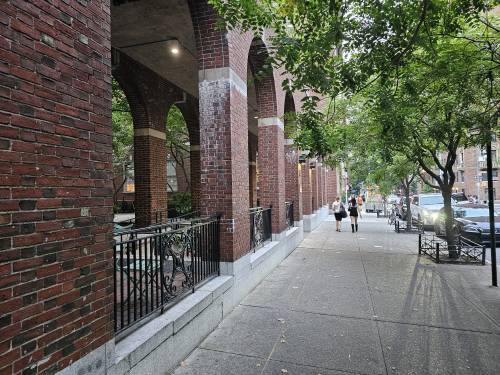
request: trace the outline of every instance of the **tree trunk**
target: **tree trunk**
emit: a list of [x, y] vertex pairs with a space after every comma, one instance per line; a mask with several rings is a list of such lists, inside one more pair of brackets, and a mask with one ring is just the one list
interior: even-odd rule
[[444, 202], [445, 218], [446, 238], [448, 246], [450, 258], [458, 258], [458, 252], [455, 246], [456, 244], [456, 240], [453, 228], [453, 223], [454, 219], [453, 216], [453, 212], [451, 204], [451, 200], [452, 188], [451, 186], [447, 186], [442, 189], [442, 194]]
[[406, 231], [411, 231], [412, 227], [412, 219], [410, 203], [410, 184], [406, 185], [405, 184], [405, 189], [406, 209]]

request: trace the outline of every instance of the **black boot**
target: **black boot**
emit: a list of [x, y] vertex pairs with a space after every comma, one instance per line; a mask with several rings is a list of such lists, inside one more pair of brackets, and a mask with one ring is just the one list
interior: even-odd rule
[[357, 233], [358, 231], [358, 224], [355, 224], [355, 229]]
[[354, 224], [351, 224], [352, 232], [353, 234], [355, 232], [355, 228]]

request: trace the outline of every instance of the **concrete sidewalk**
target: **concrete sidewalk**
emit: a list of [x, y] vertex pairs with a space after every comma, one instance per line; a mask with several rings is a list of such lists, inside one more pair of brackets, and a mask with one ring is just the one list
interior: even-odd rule
[[394, 233], [384, 220], [366, 215], [360, 222], [359, 233], [353, 234], [347, 230], [348, 222], [344, 223], [344, 232], [338, 233], [331, 218], [308, 236], [294, 252], [252, 292], [182, 364], [173, 374], [222, 375], [292, 374], [303, 375], [374, 374], [500, 374], [500, 290], [490, 287], [490, 268], [485, 266], [436, 265], [424, 256], [417, 257], [417, 235]]

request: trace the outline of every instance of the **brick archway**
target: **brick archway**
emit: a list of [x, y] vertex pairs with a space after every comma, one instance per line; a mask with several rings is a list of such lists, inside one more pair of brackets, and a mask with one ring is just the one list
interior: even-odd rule
[[135, 203], [136, 225], [141, 226], [149, 225], [159, 220], [160, 216], [164, 220], [167, 216], [167, 182], [166, 175], [167, 165], [165, 125], [169, 108], [175, 102], [182, 98], [184, 92], [149, 69], [121, 52], [117, 52], [119, 56], [119, 62], [114, 66], [113, 75], [124, 91], [131, 109], [134, 126], [134, 165], [135, 187]]
[[284, 149], [284, 126], [283, 121], [278, 115], [276, 88], [273, 69], [269, 64], [269, 56], [266, 44], [259, 38], [254, 38], [250, 46], [248, 57], [248, 66], [252, 77], [248, 77], [249, 84], [253, 84], [255, 89], [258, 136], [258, 197], [260, 205], [264, 207], [272, 207], [272, 230], [274, 234], [279, 234], [286, 228], [285, 195], [285, 172]]

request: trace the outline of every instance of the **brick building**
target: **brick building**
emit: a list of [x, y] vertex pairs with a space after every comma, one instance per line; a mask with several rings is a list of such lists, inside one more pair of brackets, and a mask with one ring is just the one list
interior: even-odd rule
[[[488, 201], [487, 173], [486, 156], [486, 151], [478, 147], [459, 150], [455, 169], [456, 179], [454, 190], [458, 192], [463, 192], [468, 196], [477, 196], [480, 201]], [[498, 149], [500, 144], [496, 139], [492, 144], [493, 185], [494, 189], [494, 200], [500, 200], [499, 160]]]
[[[25, 1], [9, 0], [0, 3], [0, 282], [0, 374], [141, 374], [165, 371], [182, 359], [218, 322], [247, 293], [299, 242], [303, 230], [311, 230], [325, 214], [325, 205], [335, 194], [335, 173], [313, 159], [299, 165], [299, 151], [284, 137], [283, 122], [286, 101], [293, 110], [300, 111], [301, 94], [288, 95], [282, 90], [283, 70], [261, 75], [267, 52], [267, 35], [261, 40], [249, 33], [225, 32], [218, 27], [217, 16], [204, 0], [175, 1], [79, 0], [50, 1], [40, 0]], [[111, 85], [114, 76], [127, 96], [134, 122], [134, 171], [137, 226], [151, 224], [156, 212], [167, 210], [167, 165], [164, 125], [169, 108], [175, 104], [182, 112], [190, 133], [190, 183], [194, 206], [204, 215], [221, 213], [220, 240], [220, 276], [164, 314], [128, 335], [116, 336], [113, 311], [116, 307], [116, 265], [113, 247]], [[249, 209], [257, 200], [264, 207], [272, 206], [273, 242], [262, 253], [250, 253]], [[293, 201], [295, 228], [287, 230], [285, 201]], [[182, 308], [188, 309], [178, 318], [170, 318]], [[148, 332], [148, 324], [158, 325]]]
[[[454, 166], [455, 180], [453, 192], [457, 193], [462, 192], [467, 196], [477, 197], [480, 202], [488, 201], [487, 171], [486, 150], [480, 147], [472, 147], [465, 149], [459, 149], [457, 152], [457, 159]], [[494, 198], [496, 200], [500, 200], [499, 158], [498, 151], [500, 144], [495, 137], [492, 146], [492, 163]], [[429, 189], [421, 182], [419, 185], [419, 191]], [[446, 154], [441, 154], [441, 161], [444, 163], [446, 159]], [[435, 173], [439, 173], [438, 169]]]

